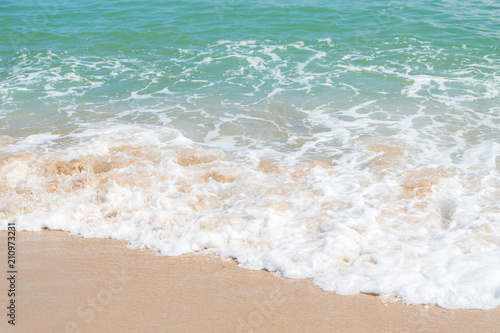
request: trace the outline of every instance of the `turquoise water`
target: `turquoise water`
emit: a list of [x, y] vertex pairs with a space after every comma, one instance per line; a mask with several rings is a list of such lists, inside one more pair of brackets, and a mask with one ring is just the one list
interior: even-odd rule
[[[22, 130], [30, 134], [64, 128], [75, 129], [77, 122], [93, 122], [105, 119], [163, 124], [179, 116], [178, 104], [191, 109], [204, 108], [216, 119], [224, 113], [242, 109], [251, 114], [262, 112], [272, 103], [283, 109], [280, 115], [304, 120], [298, 109], [312, 109], [327, 103], [333, 111], [374, 100], [377, 107], [395, 117], [415, 114], [422, 106], [430, 119], [435, 113], [452, 114], [458, 110], [473, 110], [484, 116], [497, 106], [500, 23], [495, 12], [499, 10], [498, 3], [481, 1], [468, 4], [450, 1], [405, 3], [401, 2], [332, 2], [310, 1], [299, 3], [253, 1], [247, 2], [219, 1], [151, 1], [147, 6], [139, 2], [109, 1], [105, 2], [81, 1], [25, 2], [21, 5], [5, 0], [0, 6], [0, 41], [2, 112], [11, 116], [2, 119], [2, 130]], [[202, 116], [195, 125], [203, 133], [200, 123], [206, 120]], [[26, 111], [34, 113], [26, 120]]]
[[500, 286], [497, 281], [500, 253], [500, 7], [499, 1], [208, 1], [5, 1], [0, 2], [0, 193], [0, 219], [17, 222], [20, 229], [37, 230], [44, 227], [67, 230], [89, 237], [114, 237], [170, 255], [203, 250], [237, 259], [241, 267], [274, 271], [295, 278], [312, 277], [321, 288], [347, 294], [365, 292], [394, 297], [413, 304], [436, 304], [452, 308], [490, 308], [500, 305]]

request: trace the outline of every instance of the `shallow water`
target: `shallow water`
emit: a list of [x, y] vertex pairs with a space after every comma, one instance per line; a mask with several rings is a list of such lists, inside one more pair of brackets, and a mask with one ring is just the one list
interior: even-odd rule
[[36, 1], [19, 4], [9, 1], [0, 4], [0, 121], [0, 227], [15, 220], [19, 230], [62, 229], [89, 237], [112, 237], [172, 255], [204, 250], [236, 259], [242, 268], [265, 269], [293, 278], [312, 277], [321, 288], [347, 294], [366, 292], [397, 298], [412, 304], [435, 304], [450, 308], [491, 308], [500, 305], [500, 154], [500, 60], [499, 5], [491, 0], [467, 4], [451, 1], [405, 3], [299, 2], [153, 1], [146, 4], [130, 2], [60, 1], [44, 7]]

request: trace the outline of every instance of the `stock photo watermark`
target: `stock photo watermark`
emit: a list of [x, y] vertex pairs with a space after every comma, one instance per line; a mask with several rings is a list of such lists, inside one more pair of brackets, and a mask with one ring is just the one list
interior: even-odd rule
[[42, 29], [49, 24], [51, 18], [52, 18], [60, 12], [61, 7], [58, 0], [46, 1], [38, 0], [37, 2], [36, 13], [22, 19], [22, 24], [21, 31], [9, 34], [8, 39], [13, 49], [17, 50], [28, 44], [29, 41], [38, 37]]
[[16, 253], [16, 227], [15, 222], [10, 222], [12, 223], [8, 223], [7, 236], [7, 272], [6, 270], [8, 284], [8, 288], [7, 295], [8, 299], [7, 314], [7, 321], [9, 325], [16, 326], [16, 309], [17, 305], [16, 300], [16, 286], [17, 278], [18, 270], [17, 272]]
[[285, 302], [286, 298], [285, 293], [280, 293], [279, 289], [275, 289], [269, 296], [267, 299], [260, 303], [255, 303], [255, 309], [245, 318], [238, 321], [239, 323], [236, 330], [237, 333], [252, 333], [261, 328], [263, 324], [273, 318], [273, 315], [276, 316], [276, 310], [281, 304]]
[[84, 324], [91, 324], [99, 314], [106, 310], [107, 306], [116, 298], [114, 297], [124, 291], [127, 286], [129, 277], [124, 269], [120, 273], [113, 271], [111, 272], [113, 276], [106, 288], [102, 289], [94, 296], [88, 298], [80, 303], [76, 310], [79, 320], [66, 322], [65, 331], [67, 333], [78, 333], [82, 332], [81, 325]]
[[376, 34], [381, 33], [382, 31], [391, 29], [391, 23], [393, 22], [395, 14], [403, 9], [400, 2], [393, 2], [386, 5], [384, 9], [379, 10], [375, 13], [370, 14], [370, 20], [367, 20], [367, 23], [362, 27], [356, 27], [355, 32], [354, 45], [358, 47], [363, 45], [368, 44], [373, 40], [373, 35]]

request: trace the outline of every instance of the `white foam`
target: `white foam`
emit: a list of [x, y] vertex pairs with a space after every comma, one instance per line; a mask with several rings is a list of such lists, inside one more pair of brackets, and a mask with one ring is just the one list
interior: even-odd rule
[[[409, 304], [436, 304], [449, 308], [492, 308], [500, 305], [500, 283], [497, 278], [500, 264], [500, 200], [500, 176], [493, 162], [484, 163], [486, 153], [499, 148], [494, 145], [484, 145], [467, 151], [466, 164], [428, 164], [422, 156], [426, 155], [425, 147], [411, 143], [366, 141], [345, 132], [340, 157], [325, 158], [326, 162], [305, 162], [303, 154], [284, 153], [268, 148], [247, 150], [214, 132], [209, 142], [213, 148], [199, 146], [176, 131], [166, 128], [110, 125], [70, 134], [63, 143], [47, 152], [40, 148], [56, 136], [34, 136], [10, 145], [26, 147], [29, 142], [30, 156], [5, 151], [0, 173], [3, 194], [0, 202], [1, 228], [5, 230], [8, 222], [15, 221], [19, 230], [61, 229], [87, 237], [108, 237], [127, 240], [134, 246], [149, 247], [169, 256], [203, 250], [238, 260], [240, 266], [249, 269], [266, 269], [293, 278], [312, 277], [321, 288], [344, 294], [363, 292], [395, 297]], [[311, 141], [311, 148], [319, 149], [327, 136], [318, 134]], [[348, 114], [354, 114], [371, 103], [351, 108]], [[220, 148], [228, 146], [230, 155]], [[317, 119], [325, 124], [328, 118]]]

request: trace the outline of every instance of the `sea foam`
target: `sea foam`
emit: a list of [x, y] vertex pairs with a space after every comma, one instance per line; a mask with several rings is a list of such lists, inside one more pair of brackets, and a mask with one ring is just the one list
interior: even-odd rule
[[450, 163], [450, 159], [442, 158], [442, 163], [430, 154], [426, 157], [425, 146], [419, 147], [407, 142], [348, 139], [339, 154], [313, 159], [263, 148], [250, 151], [236, 148], [231, 142], [219, 146], [233, 147], [232, 151], [194, 142], [175, 130], [152, 126], [116, 125], [94, 127], [62, 137], [53, 135], [32, 136], [2, 147], [0, 174], [0, 226], [6, 230], [7, 223], [15, 221], [19, 230], [39, 230], [43, 228], [66, 230], [76, 235], [127, 240], [133, 247], [148, 247], [166, 255], [179, 255], [200, 250], [236, 260], [242, 268], [265, 269], [290, 278], [312, 278], [319, 287], [342, 294], [373, 293], [398, 299], [410, 304], [435, 304], [449, 308], [492, 308], [500, 305], [500, 283], [497, 278], [500, 265], [500, 177], [493, 162], [485, 163], [482, 150], [492, 151], [488, 145], [470, 151], [463, 165]]

